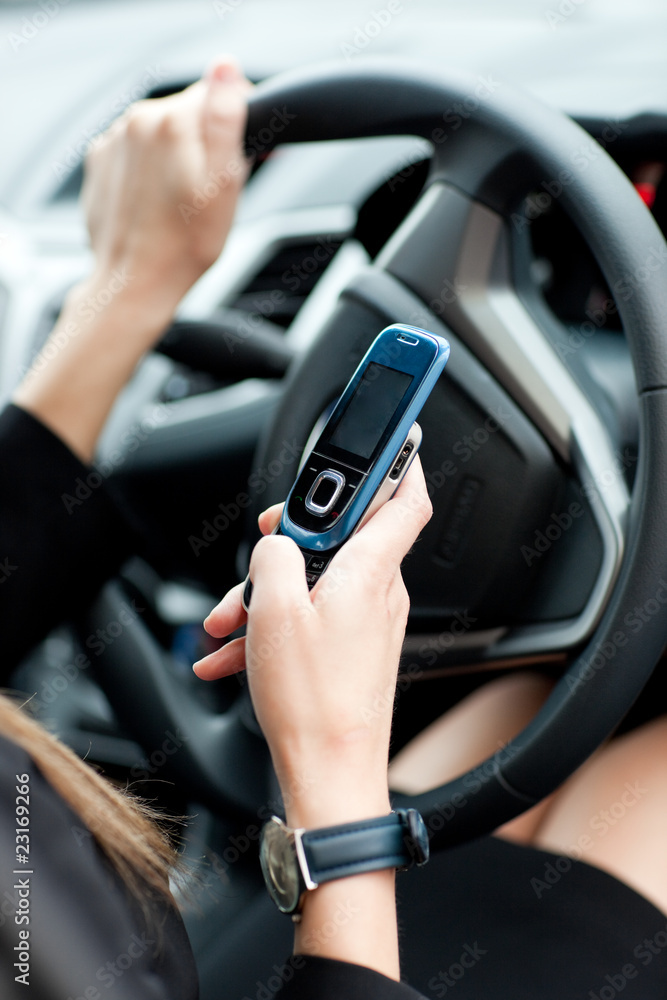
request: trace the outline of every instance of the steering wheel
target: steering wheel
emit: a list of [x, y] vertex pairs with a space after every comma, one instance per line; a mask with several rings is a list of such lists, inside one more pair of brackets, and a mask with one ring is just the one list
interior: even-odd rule
[[[258, 137], [267, 152], [274, 144], [391, 135], [421, 136], [434, 147], [430, 173], [421, 197], [373, 262], [351, 280], [308, 351], [289, 368], [277, 414], [260, 447], [259, 464], [276, 457], [286, 439], [303, 445], [330, 402], [339, 394], [365, 350], [382, 327], [399, 320], [444, 334], [451, 342], [450, 363], [419, 419], [425, 436], [421, 451], [435, 512], [404, 572], [412, 604], [404, 667], [408, 679], [450, 663], [491, 662], [509, 667], [557, 654], [568, 664], [540, 712], [514, 740], [469, 773], [423, 795], [395, 797], [396, 805], [417, 807], [425, 817], [433, 847], [451, 845], [495, 829], [553, 791], [614, 731], [647, 682], [664, 646], [667, 566], [667, 255], [662, 234], [625, 176], [600, 145], [568, 118], [504, 84], [393, 60], [359, 59], [353, 66], [327, 65], [282, 75], [257, 87], [250, 99], [248, 138]], [[163, 653], [139, 621], [99, 658], [105, 687], [126, 727], [151, 747], [175, 725], [189, 735], [182, 752], [174, 756], [172, 774], [217, 807], [255, 813], [272, 785], [263, 745], [243, 699], [224, 714], [206, 708], [165, 669]], [[531, 221], [524, 208], [528, 192], [542, 192], [565, 209], [589, 246], [616, 298], [634, 369], [639, 425], [639, 459], [630, 495], [616, 452], [618, 430], [606, 399], [578, 365], [572, 337], [525, 282]], [[115, 584], [103, 593], [85, 627], [110, 620], [123, 594]], [[289, 467], [261, 498], [261, 505], [284, 499], [295, 474]], [[281, 132], [271, 127], [278, 107], [287, 112]]]

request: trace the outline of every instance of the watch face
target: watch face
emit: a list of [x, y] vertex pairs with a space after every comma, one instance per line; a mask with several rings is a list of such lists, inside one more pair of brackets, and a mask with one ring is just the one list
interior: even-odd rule
[[302, 890], [299, 867], [297, 859], [293, 836], [279, 818], [274, 818], [263, 828], [260, 852], [260, 861], [265, 881], [270, 895], [280, 910], [290, 914], [296, 910]]

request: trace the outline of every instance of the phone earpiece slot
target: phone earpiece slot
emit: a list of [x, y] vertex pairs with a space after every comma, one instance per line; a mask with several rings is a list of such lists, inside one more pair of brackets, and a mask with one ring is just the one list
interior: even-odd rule
[[389, 478], [393, 480], [397, 478], [413, 450], [413, 444], [409, 442], [403, 448], [390, 474]]

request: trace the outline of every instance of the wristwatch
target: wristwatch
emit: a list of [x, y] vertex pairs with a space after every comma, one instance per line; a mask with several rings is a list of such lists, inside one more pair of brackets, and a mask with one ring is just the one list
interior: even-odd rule
[[399, 809], [386, 816], [330, 827], [311, 830], [290, 828], [276, 815], [262, 829], [260, 845], [260, 863], [269, 894], [279, 909], [298, 922], [306, 892], [327, 881], [388, 868], [407, 869], [414, 865], [423, 866], [429, 859], [429, 842], [427, 829], [420, 813], [414, 809]]

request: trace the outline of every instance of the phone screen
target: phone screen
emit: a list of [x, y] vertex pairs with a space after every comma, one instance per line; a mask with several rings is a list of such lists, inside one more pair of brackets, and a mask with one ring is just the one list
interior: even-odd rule
[[367, 367], [345, 410], [329, 436], [328, 443], [336, 447], [365, 459], [370, 459], [390, 427], [392, 420], [413, 380], [412, 375], [371, 361]]

